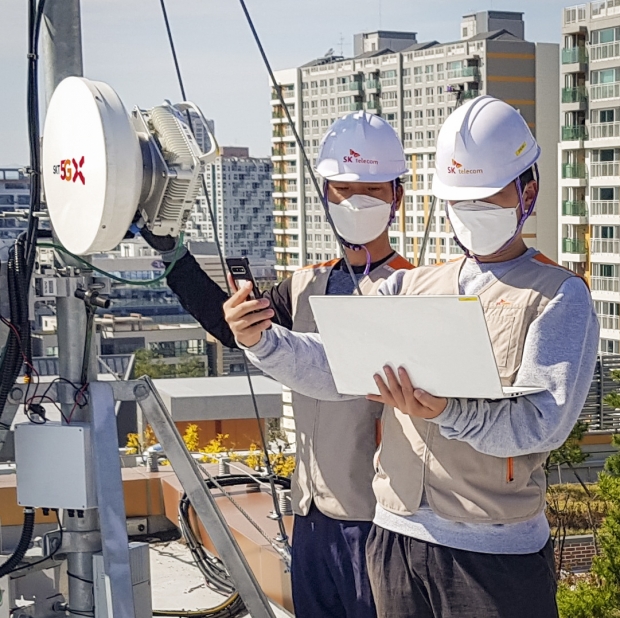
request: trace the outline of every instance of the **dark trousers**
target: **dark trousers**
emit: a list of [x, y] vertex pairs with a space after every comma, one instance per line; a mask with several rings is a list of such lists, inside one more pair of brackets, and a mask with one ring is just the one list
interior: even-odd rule
[[367, 545], [369, 573], [379, 618], [557, 618], [558, 612], [555, 599], [556, 589], [553, 549], [550, 540], [540, 552], [525, 555], [485, 554], [454, 549], [424, 542], [373, 525]]
[[372, 524], [368, 522], [361, 522], [332, 519], [323, 514], [313, 505], [307, 516], [295, 516], [292, 546], [292, 591], [296, 618], [377, 618], [366, 566], [366, 543]]

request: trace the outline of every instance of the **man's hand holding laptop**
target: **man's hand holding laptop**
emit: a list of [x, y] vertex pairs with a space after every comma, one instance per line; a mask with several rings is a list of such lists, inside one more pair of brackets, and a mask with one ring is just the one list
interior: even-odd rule
[[429, 419], [439, 416], [445, 409], [447, 405], [447, 399], [433, 396], [421, 389], [416, 389], [413, 385], [405, 368], [403, 367], [398, 368], [398, 376], [391, 366], [386, 365], [383, 369], [386, 377], [387, 383], [380, 374], [375, 374], [374, 378], [381, 395], [368, 395], [367, 399], [385, 404], [398, 409], [402, 412], [414, 417]]

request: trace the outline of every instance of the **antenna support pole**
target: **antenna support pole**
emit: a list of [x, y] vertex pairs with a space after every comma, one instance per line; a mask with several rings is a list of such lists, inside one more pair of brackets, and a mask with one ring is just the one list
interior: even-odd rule
[[[46, 98], [48, 104], [56, 87], [66, 76], [83, 76], [82, 42], [80, 12], [80, 0], [46, 0], [42, 24], [43, 57]], [[91, 355], [96, 350], [85, 351], [88, 317], [83, 301], [73, 296], [57, 297], [57, 325], [59, 368], [59, 375], [75, 384], [79, 384], [81, 380], [82, 360], [85, 354]], [[89, 582], [93, 582], [93, 554], [89, 552], [68, 553], [68, 570], [74, 577], [69, 577], [68, 586], [70, 615], [75, 618], [91, 614], [94, 606], [93, 587]], [[63, 526], [66, 531], [74, 533], [90, 533], [99, 529], [99, 520], [97, 508], [84, 511], [83, 517], [68, 517], [67, 512], [63, 513]], [[83, 409], [76, 407], [72, 420], [84, 422], [91, 420], [88, 406]], [[62, 404], [64, 415], [68, 416], [73, 405]], [[91, 375], [97, 365], [94, 358], [89, 364]], [[89, 375], [89, 382], [97, 376]]]

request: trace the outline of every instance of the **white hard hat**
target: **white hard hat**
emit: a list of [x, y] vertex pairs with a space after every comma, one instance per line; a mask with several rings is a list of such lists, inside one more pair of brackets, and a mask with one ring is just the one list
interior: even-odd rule
[[335, 121], [322, 139], [315, 167], [317, 173], [327, 180], [354, 182], [386, 182], [394, 180], [408, 171], [402, 145], [396, 133], [386, 120], [364, 111], [359, 111], [347, 115]]
[[432, 191], [435, 196], [441, 199], [453, 201], [484, 199], [500, 191], [533, 165], [540, 156], [540, 148], [521, 114], [509, 104], [490, 96], [480, 96], [458, 108], [447, 118], [438, 135], [436, 158], [436, 171], [433, 178]]

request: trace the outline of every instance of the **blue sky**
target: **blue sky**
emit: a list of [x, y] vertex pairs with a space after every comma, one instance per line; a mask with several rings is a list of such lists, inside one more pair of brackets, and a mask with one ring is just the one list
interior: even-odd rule
[[[560, 42], [561, 8], [575, 3], [559, 0], [465, 0], [246, 0], [267, 53], [274, 69], [294, 67], [323, 54], [330, 48], [352, 55], [353, 34], [380, 28], [418, 32], [418, 40], [458, 40], [461, 15], [479, 10], [518, 10], [525, 13], [526, 39], [541, 42]], [[188, 95], [216, 124], [216, 136], [221, 145], [250, 146], [251, 154], [268, 157], [270, 150], [270, 125], [268, 77], [237, 0], [166, 0]], [[177, 102], [180, 98], [158, 0], [82, 0], [82, 18], [85, 76], [107, 82], [115, 88], [129, 109], [136, 105], [146, 108], [168, 99]], [[26, 88], [26, 0], [1, 0], [0, 12], [0, 166], [14, 163], [25, 164], [28, 157], [25, 108]]]

